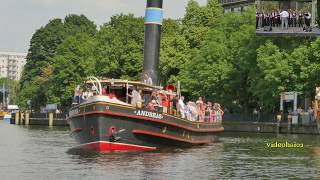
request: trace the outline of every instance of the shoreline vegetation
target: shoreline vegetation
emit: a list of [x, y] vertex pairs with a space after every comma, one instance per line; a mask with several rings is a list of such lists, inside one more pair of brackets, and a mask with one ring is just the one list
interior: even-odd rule
[[[252, 112], [254, 108], [262, 112], [276, 112], [279, 108], [279, 94], [284, 91], [297, 91], [301, 100], [305, 97], [314, 97], [314, 88], [320, 84], [320, 39], [297, 37], [258, 37], [255, 33], [255, 8], [251, 7], [243, 13], [223, 13], [223, 8], [219, 5], [217, 0], [208, 0], [207, 6], [200, 6], [196, 1], [190, 0], [187, 6], [185, 16], [180, 20], [164, 19], [161, 38], [160, 61], [160, 70], [161, 84], [174, 83], [181, 80], [182, 93], [189, 99], [195, 99], [200, 96], [211, 101], [218, 101], [230, 112]], [[27, 108], [26, 102], [30, 99], [32, 109], [36, 111], [47, 104], [58, 104], [62, 110], [66, 110], [71, 104], [75, 86], [83, 82], [84, 78], [91, 75], [101, 78], [119, 78], [139, 81], [142, 70], [144, 34], [144, 23], [143, 17], [135, 17], [130, 14], [126, 15], [121, 14], [114, 16], [99, 28], [90, 20], [83, 15], [69, 15], [63, 19], [53, 19], [47, 24], [36, 31], [32, 37], [23, 74], [16, 92], [18, 105], [23, 108]]]

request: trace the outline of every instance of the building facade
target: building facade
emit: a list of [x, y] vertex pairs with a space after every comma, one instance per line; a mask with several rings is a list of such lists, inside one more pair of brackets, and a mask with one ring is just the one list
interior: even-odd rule
[[27, 53], [8, 52], [1, 52], [0, 50], [0, 78], [8, 78], [14, 80], [19, 80], [22, 74], [23, 68], [26, 63], [26, 59]]
[[226, 13], [231, 12], [241, 12], [246, 10], [249, 6], [254, 4], [255, 1], [253, 0], [218, 0], [220, 4], [221, 4], [224, 9], [225, 14]]

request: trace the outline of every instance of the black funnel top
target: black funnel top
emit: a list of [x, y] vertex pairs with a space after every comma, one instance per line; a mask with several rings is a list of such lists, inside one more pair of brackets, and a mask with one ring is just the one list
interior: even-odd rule
[[163, 6], [163, 0], [147, 0], [147, 6], [145, 16], [145, 28], [144, 51], [143, 75], [148, 73], [148, 76], [152, 78], [153, 85], [158, 85], [159, 83], [159, 59], [160, 43], [161, 31], [163, 15], [162, 4]]

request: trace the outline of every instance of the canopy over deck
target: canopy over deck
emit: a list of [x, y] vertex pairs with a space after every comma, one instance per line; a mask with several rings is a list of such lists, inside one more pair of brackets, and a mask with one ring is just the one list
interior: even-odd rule
[[[122, 80], [120, 79], [103, 79], [99, 80], [101, 84], [109, 83], [113, 85], [122, 85], [137, 86], [141, 88], [149, 88], [158, 90], [162, 90], [164, 88], [161, 86], [157, 86], [149, 85], [139, 81]], [[92, 83], [92, 81], [91, 80], [87, 80], [86, 83]]]

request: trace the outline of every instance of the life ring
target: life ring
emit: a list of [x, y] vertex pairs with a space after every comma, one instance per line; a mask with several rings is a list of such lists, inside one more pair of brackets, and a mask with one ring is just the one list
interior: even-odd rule
[[116, 127], [115, 126], [111, 126], [108, 131], [109, 140], [110, 142], [114, 142], [116, 138], [115, 139]]

